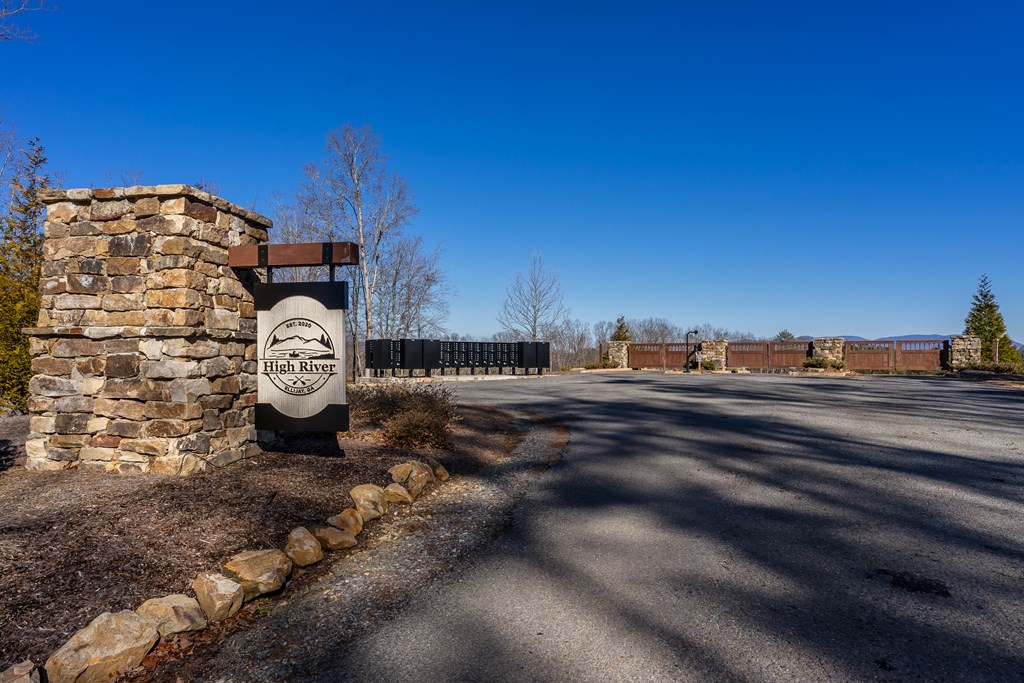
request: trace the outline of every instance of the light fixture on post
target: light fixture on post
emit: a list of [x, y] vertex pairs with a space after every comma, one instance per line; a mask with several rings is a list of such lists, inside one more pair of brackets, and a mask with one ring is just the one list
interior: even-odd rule
[[685, 332], [685, 349], [684, 353], [685, 355], [684, 370], [686, 373], [690, 373], [689, 364], [689, 351], [690, 347], [689, 342], [689, 337], [691, 334], [696, 335], [698, 334], [698, 330], [694, 330]]

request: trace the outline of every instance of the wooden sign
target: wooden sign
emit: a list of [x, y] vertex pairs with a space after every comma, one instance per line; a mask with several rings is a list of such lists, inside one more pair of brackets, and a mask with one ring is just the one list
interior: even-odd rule
[[345, 331], [345, 313], [349, 306], [347, 282], [320, 282], [316, 283], [260, 283], [255, 285], [254, 296], [257, 319], [257, 383], [258, 399], [255, 415], [257, 429], [289, 431], [348, 431], [349, 414], [345, 391], [346, 348]]

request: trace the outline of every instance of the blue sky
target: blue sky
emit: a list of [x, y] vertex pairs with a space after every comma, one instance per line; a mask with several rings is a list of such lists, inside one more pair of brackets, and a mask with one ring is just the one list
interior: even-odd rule
[[0, 44], [0, 112], [24, 135], [39, 135], [70, 186], [107, 185], [124, 169], [142, 169], [145, 184], [216, 180], [225, 199], [266, 210], [270, 193], [294, 191], [306, 162], [320, 158], [325, 132], [346, 123], [369, 124], [382, 136], [393, 166], [414, 188], [421, 212], [410, 230], [443, 245], [446, 268], [455, 287], [449, 324], [458, 333], [489, 335], [507, 283], [537, 249], [560, 275], [573, 316], [587, 321], [659, 315], [684, 325], [704, 322], [770, 335], [785, 327], [799, 335], [949, 333], [961, 330], [980, 273], [989, 274], [1012, 336], [1024, 340], [1024, 131], [1024, 4], [1009, 2], [464, 3], [216, 2], [137, 3], [64, 0], [56, 11], [29, 16], [36, 42]]

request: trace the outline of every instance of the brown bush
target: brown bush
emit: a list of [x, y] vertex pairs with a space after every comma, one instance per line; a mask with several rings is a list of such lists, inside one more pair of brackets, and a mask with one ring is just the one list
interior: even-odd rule
[[450, 426], [457, 420], [455, 391], [450, 387], [440, 384], [418, 384], [395, 383], [389, 384], [356, 386], [350, 388], [348, 394], [353, 422], [362, 426], [383, 427], [386, 440], [392, 445], [402, 447], [443, 447], [448, 443]]
[[437, 413], [415, 409], [398, 413], [384, 422], [384, 436], [389, 445], [406, 448], [424, 447], [437, 448], [444, 448], [448, 446], [450, 434], [449, 428], [450, 423]]

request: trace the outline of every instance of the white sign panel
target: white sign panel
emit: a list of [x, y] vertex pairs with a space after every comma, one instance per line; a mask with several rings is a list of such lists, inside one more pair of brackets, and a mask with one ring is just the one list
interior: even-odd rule
[[[258, 381], [257, 428], [342, 431], [348, 428], [345, 388], [346, 346], [344, 337], [345, 309], [338, 305], [339, 289], [347, 297], [347, 288], [341, 283], [280, 283], [257, 287], [257, 365]], [[340, 420], [339, 410], [344, 407], [344, 421]]]

